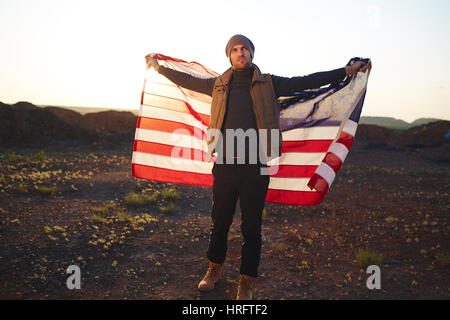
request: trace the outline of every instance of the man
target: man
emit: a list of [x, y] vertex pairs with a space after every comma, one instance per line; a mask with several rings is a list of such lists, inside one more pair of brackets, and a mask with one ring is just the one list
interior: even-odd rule
[[[258, 67], [252, 63], [255, 50], [253, 43], [244, 35], [233, 35], [226, 45], [226, 54], [232, 66], [217, 78], [202, 79], [161, 66], [154, 57], [146, 56], [147, 64], [179, 86], [212, 96], [210, 124], [208, 130], [208, 156], [217, 150], [217, 158], [212, 169], [213, 177], [213, 201], [211, 213], [212, 221], [211, 235], [207, 256], [209, 263], [208, 271], [198, 285], [200, 291], [211, 291], [220, 277], [227, 250], [227, 238], [238, 198], [240, 202], [241, 212], [241, 229], [243, 240], [237, 299], [253, 299], [253, 283], [257, 275], [261, 252], [261, 231], [262, 215], [270, 177], [261, 170], [266, 166], [268, 160], [277, 157], [281, 151], [281, 136], [279, 129], [280, 105], [276, 99], [281, 96], [288, 96], [293, 93], [319, 87], [342, 79], [349, 75], [372, 68], [370, 63], [357, 62], [350, 66], [326, 72], [315, 73], [304, 77], [286, 78], [268, 74], [262, 74]], [[236, 143], [236, 132], [255, 132], [256, 144], [244, 139]], [[210, 136], [211, 130], [219, 131], [219, 136]], [[276, 132], [277, 139], [273, 140], [271, 132]], [[261, 134], [266, 129], [266, 136]]]

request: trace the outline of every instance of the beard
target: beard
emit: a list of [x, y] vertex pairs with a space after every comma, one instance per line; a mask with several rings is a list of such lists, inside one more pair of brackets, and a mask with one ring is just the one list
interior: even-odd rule
[[250, 61], [252, 60], [244, 56], [241, 56], [237, 58], [231, 61], [231, 62], [233, 69], [238, 70], [244, 70], [250, 67], [252, 62]]

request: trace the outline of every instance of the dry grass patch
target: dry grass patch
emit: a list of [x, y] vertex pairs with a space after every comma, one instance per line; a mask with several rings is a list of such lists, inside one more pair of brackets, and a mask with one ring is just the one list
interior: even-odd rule
[[371, 265], [375, 265], [379, 266], [382, 264], [383, 260], [383, 255], [378, 253], [372, 252], [367, 249], [359, 249], [356, 253], [356, 258], [358, 262], [362, 267], [366, 269], [367, 267]]
[[142, 207], [149, 204], [154, 203], [156, 203], [158, 199], [158, 194], [156, 193], [150, 195], [146, 194], [142, 194], [133, 192], [131, 192], [126, 195], [124, 199], [127, 206], [136, 207]]

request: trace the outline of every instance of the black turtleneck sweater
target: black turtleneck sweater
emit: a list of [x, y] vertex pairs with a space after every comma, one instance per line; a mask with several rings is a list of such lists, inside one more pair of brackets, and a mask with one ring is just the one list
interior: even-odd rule
[[[224, 161], [227, 154], [226, 149], [227, 141], [229, 141], [227, 134], [227, 129], [233, 129], [231, 130], [241, 129], [245, 132], [249, 129], [253, 129], [254, 137], [257, 138], [257, 124], [255, 114], [253, 110], [253, 104], [250, 92], [251, 81], [253, 74], [254, 68], [253, 66], [243, 71], [233, 70], [232, 76], [229, 88], [229, 92], [227, 100], [227, 107], [223, 123], [221, 130], [223, 139], [223, 148], [220, 139], [216, 148], [219, 158], [223, 156]], [[235, 158], [243, 158], [244, 155], [238, 154], [237, 143], [237, 138], [234, 138], [233, 146], [235, 151], [228, 156]], [[249, 138], [245, 137], [245, 162], [249, 164]], [[252, 143], [257, 147], [258, 143], [257, 140]], [[255, 160], [259, 157], [256, 152]], [[230, 138], [234, 135], [232, 130]], [[253, 134], [252, 132], [248, 132], [249, 134]]]
[[254, 66], [244, 71], [233, 70], [229, 90], [227, 101], [227, 107], [222, 130], [229, 129], [235, 129], [242, 128], [244, 131], [251, 128], [257, 129], [256, 118], [253, 109], [253, 104], [250, 92], [251, 81], [253, 76]]
[[[249, 69], [242, 71], [233, 70], [227, 102], [227, 108], [222, 128], [222, 134], [224, 138], [224, 146], [226, 145], [226, 129], [243, 129], [244, 132], [249, 129], [257, 129], [256, 118], [253, 109], [253, 105], [250, 93], [250, 89], [254, 68], [253, 64]], [[277, 97], [290, 95], [295, 92], [299, 92], [308, 89], [318, 88], [324, 85], [341, 80], [346, 76], [345, 68], [341, 68], [330, 71], [316, 73], [306, 76], [288, 78], [271, 75], [274, 90]], [[212, 96], [214, 85], [217, 78], [200, 79], [179, 71], [160, 66], [159, 73], [165, 76], [170, 80], [180, 86], [188, 89]], [[216, 149], [219, 158], [226, 155], [221, 152], [221, 142], [219, 139]], [[249, 147], [247, 138], [246, 137], [245, 152], [247, 156], [245, 160], [248, 164]], [[237, 155], [237, 150], [235, 145], [234, 157]], [[222, 150], [226, 150], [225, 146]]]

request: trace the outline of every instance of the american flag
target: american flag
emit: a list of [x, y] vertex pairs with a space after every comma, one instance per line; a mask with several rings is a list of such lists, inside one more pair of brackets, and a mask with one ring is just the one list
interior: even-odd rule
[[[296, 93], [289, 97], [281, 97], [280, 127], [283, 141], [281, 157], [268, 163], [269, 167], [276, 164], [280, 167], [271, 175], [266, 202], [270, 202], [297, 205], [316, 205], [321, 203], [330, 188], [350, 149], [356, 132], [367, 88], [368, 73], [359, 72], [338, 83], [334, 83], [325, 88]], [[132, 176], [143, 179], [174, 183], [207, 186], [213, 186], [212, 168], [214, 163], [206, 160], [207, 147], [206, 133], [210, 120], [210, 111], [211, 97], [178, 86], [152, 69], [148, 69], [144, 83], [132, 157]], [[151, 54], [161, 65], [202, 78], [217, 77], [221, 75], [196, 62], [189, 62], [159, 54]], [[360, 58], [354, 58], [349, 61], [349, 65]]]

